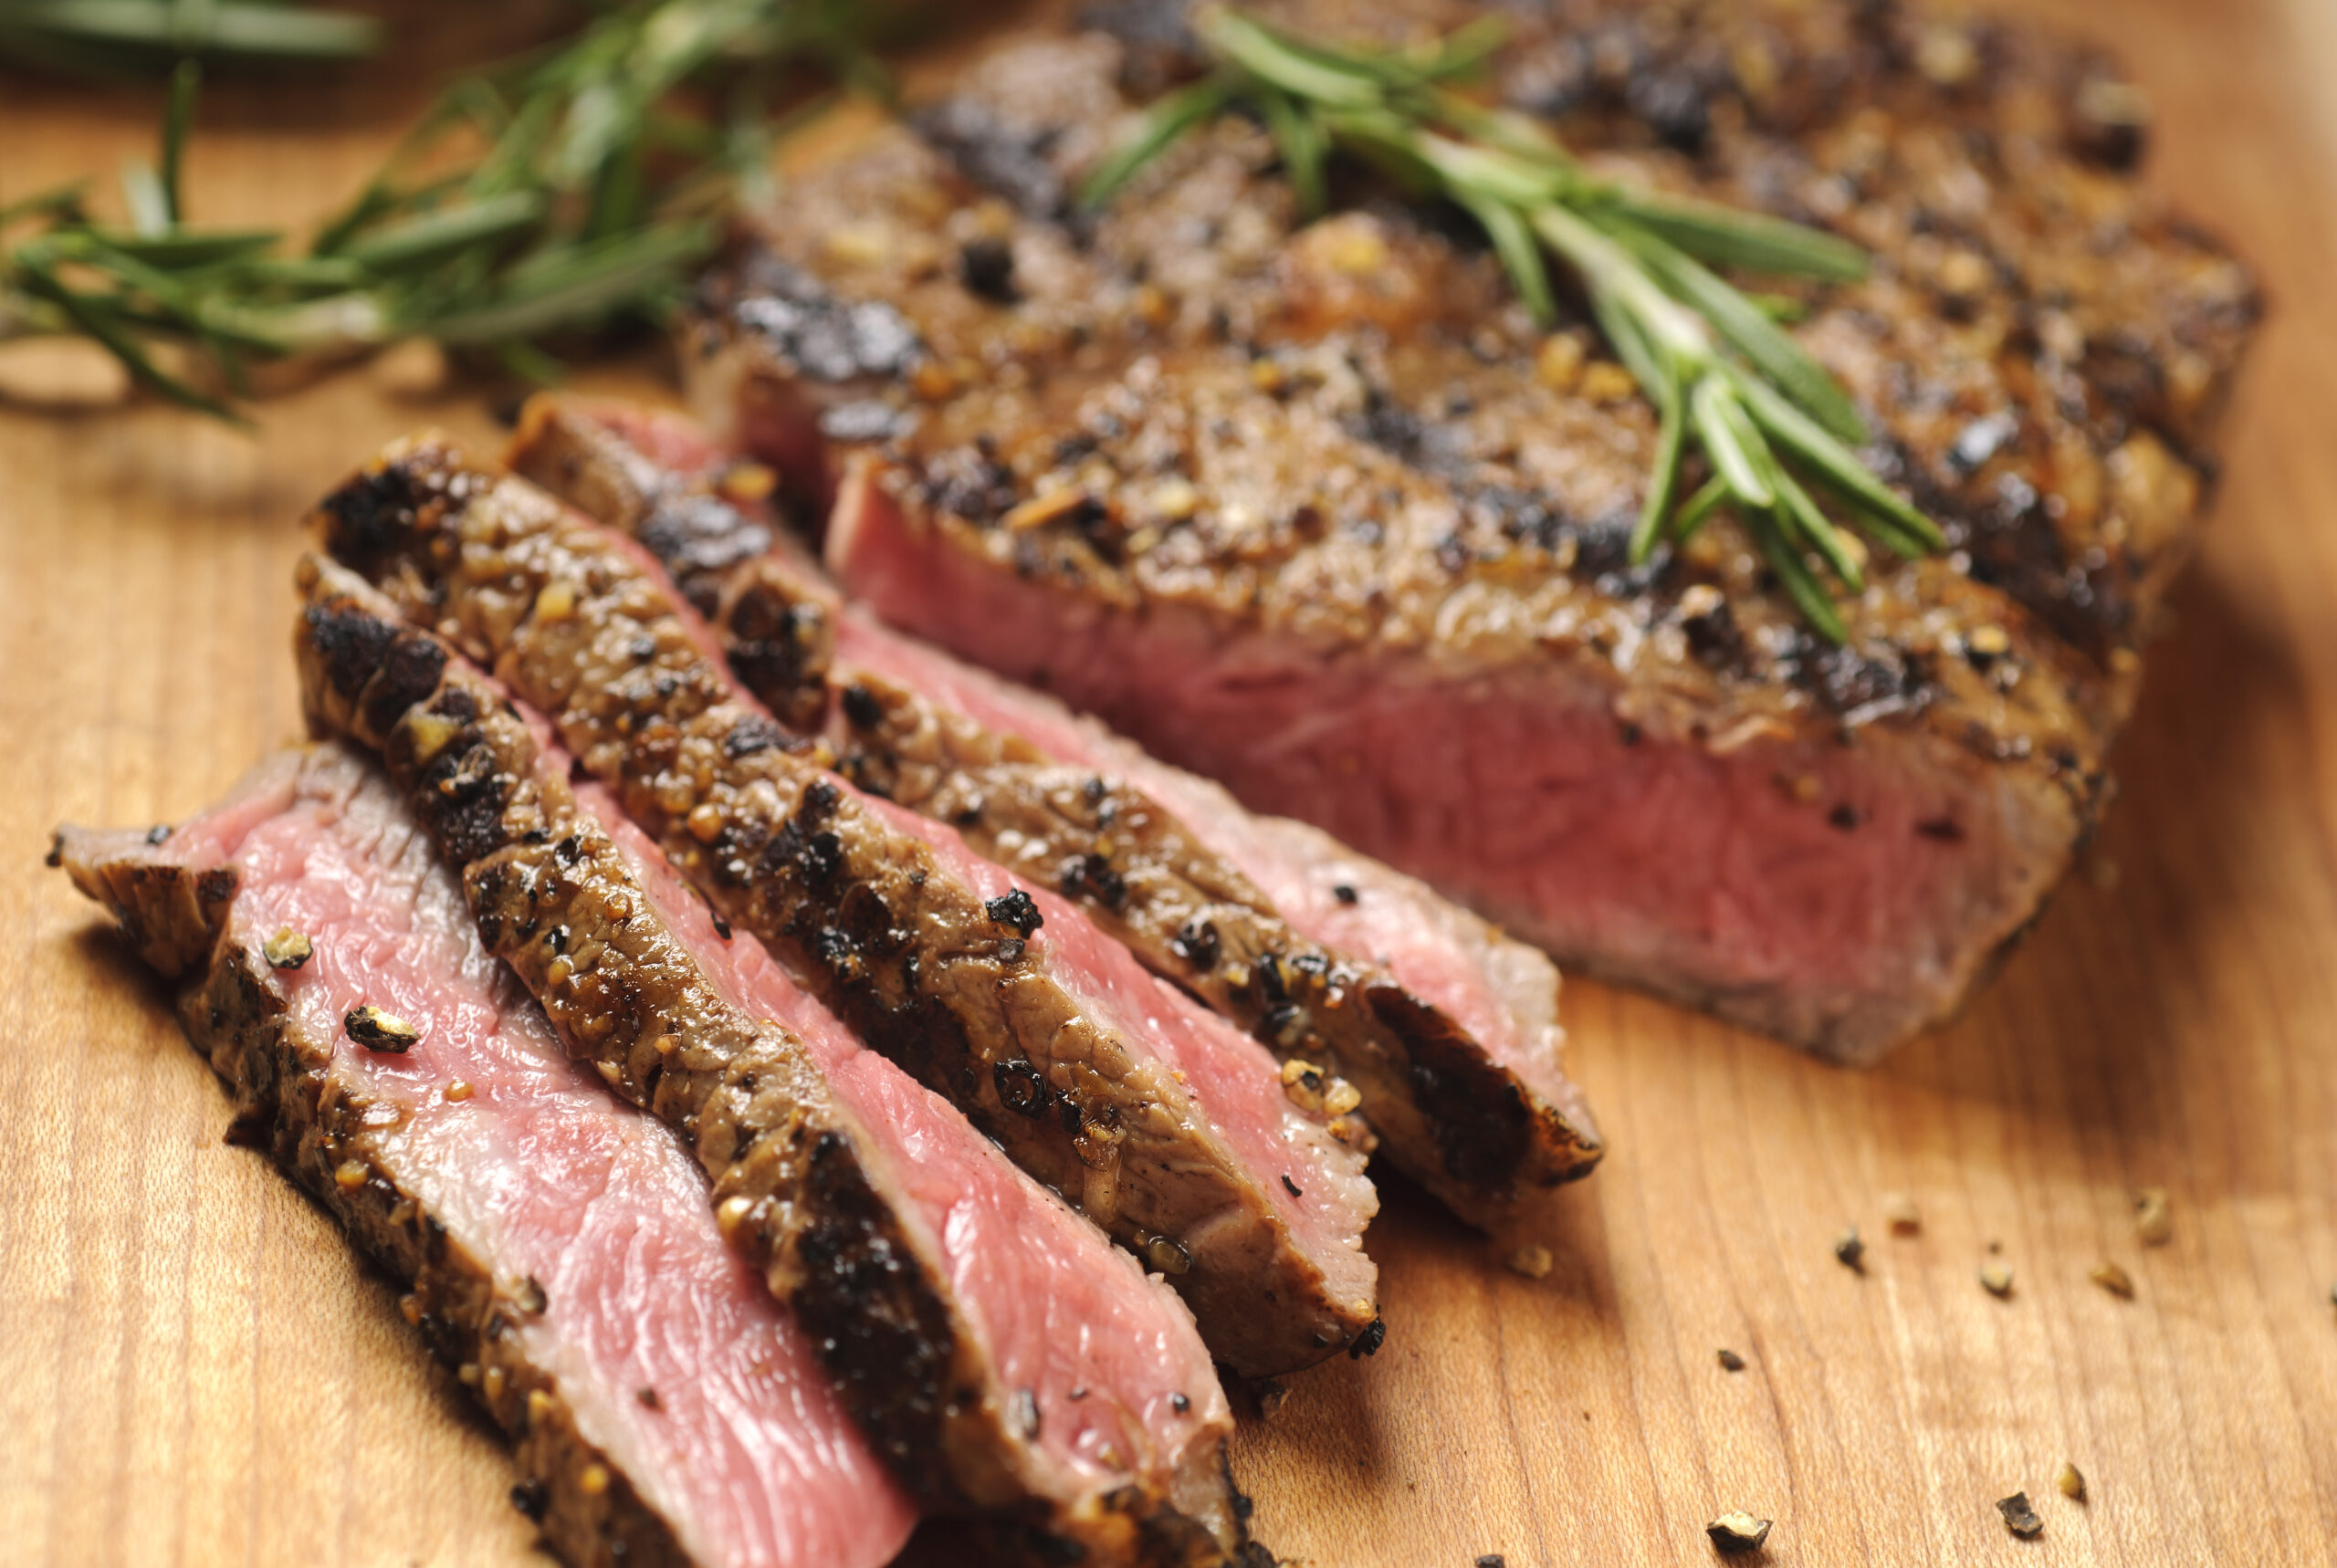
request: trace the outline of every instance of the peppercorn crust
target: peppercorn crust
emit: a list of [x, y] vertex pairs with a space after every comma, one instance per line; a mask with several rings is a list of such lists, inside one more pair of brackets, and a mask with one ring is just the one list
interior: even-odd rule
[[[1589, 1174], [1603, 1150], [1595, 1136], [1497, 1063], [1451, 1016], [1403, 987], [1383, 966], [1307, 940], [1236, 865], [1204, 846], [1168, 807], [1124, 779], [1055, 763], [1028, 741], [883, 675], [835, 664], [836, 595], [753, 508], [770, 476], [738, 495], [732, 469], [690, 471], [660, 464], [651, 450], [673, 432], [647, 412], [541, 395], [529, 402], [505, 458], [513, 470], [645, 545], [708, 617], [739, 678], [802, 736], [828, 737], [843, 773], [864, 789], [954, 827], [980, 853], [1007, 865], [1038, 869], [1154, 972], [1194, 994], [1276, 1051], [1361, 1092], [1360, 1112], [1386, 1155], [1474, 1226], [1497, 1233], [1512, 1228], [1531, 1193]], [[774, 624], [822, 629], [819, 656], [781, 663], [763, 653], [760, 632]]]
[[[2114, 63], [2014, 22], [1860, 0], [1565, 0], [1516, 9], [1486, 84], [1505, 107], [1543, 120], [1603, 175], [1829, 228], [1874, 257], [1858, 284], [1754, 284], [1859, 403], [1875, 434], [1862, 457], [1944, 528], [1950, 549], [1903, 562], [1877, 550], [1837, 647], [1804, 625], [1753, 541], [1725, 517], [1636, 563], [1629, 548], [1659, 434], [1653, 412], [1577, 308], [1535, 322], [1473, 229], [1346, 169], [1331, 216], [1302, 214], [1266, 129], [1220, 116], [1156, 157], [1108, 209], [1083, 210], [1074, 194], [1148, 98], [1201, 69], [1187, 31], [1147, 25], [1147, 6], [1095, 6], [1086, 32], [1012, 41], [955, 76], [947, 96], [791, 183], [785, 222], [747, 235], [699, 287], [680, 360], [708, 423], [836, 506], [826, 538], [844, 586], [895, 624], [1060, 696], [1264, 810], [1296, 813], [1457, 897], [1579, 970], [1647, 986], [1848, 1061], [1867, 1061], [1959, 1008], [2063, 877], [2108, 797], [2107, 758], [2215, 479], [2214, 432], [2261, 306], [2248, 269], [2160, 204], [2135, 174], [2147, 114]], [[1481, 15], [1478, 0], [1273, 0], [1261, 14], [1307, 37], [1397, 46]], [[1581, 779], [1630, 781], [1584, 815], [1630, 819], [1604, 858], [1545, 802]], [[1736, 820], [1821, 895], [1798, 899], [1698, 832]], [[1872, 888], [1903, 890], [1893, 919], [1839, 922], [1798, 951], [1776, 938], [1820, 927], [1807, 907], [1873, 908]]]
[[792, 559], [796, 547], [783, 529], [734, 503], [770, 496], [778, 477], [761, 465], [739, 464], [710, 483], [678, 489], [650, 457], [607, 438], [563, 399], [540, 394], [528, 401], [504, 458], [506, 465], [583, 513], [635, 538], [656, 559], [683, 597], [711, 626], [740, 683], [797, 734], [816, 733], [826, 713], [836, 630], [833, 605], [801, 591], [801, 575], [810, 562]]
[[[489, 1267], [457, 1242], [398, 1179], [395, 1138], [368, 1124], [372, 1101], [344, 1075], [331, 1074], [332, 1040], [308, 1038], [292, 1020], [279, 983], [265, 954], [227, 938], [225, 915], [237, 883], [232, 868], [191, 874], [141, 832], [65, 829], [59, 834], [58, 860], [79, 889], [109, 910], [135, 950], [166, 977], [182, 981], [176, 1012], [191, 1045], [209, 1061], [236, 1106], [230, 1139], [262, 1151], [344, 1229], [353, 1245], [403, 1289], [398, 1306], [432, 1354], [452, 1369], [508, 1437], [520, 1477], [512, 1499], [536, 1523], [548, 1547], [573, 1568], [686, 1568], [688, 1561], [665, 1522], [642, 1500], [609, 1456], [582, 1437], [550, 1374], [526, 1359], [522, 1335], [504, 1332], [530, 1312], [530, 1303], [497, 1282]], [[191, 881], [211, 894], [195, 904], [184, 895]]]
[[353, 574], [310, 557], [299, 573], [307, 601], [296, 637], [305, 711], [317, 732], [345, 736], [381, 753], [395, 786], [460, 877], [483, 941], [536, 996], [572, 1055], [592, 1062], [613, 1091], [681, 1132], [713, 1180], [712, 1198], [724, 1230], [800, 1319], [871, 1443], [927, 1509], [969, 1514], [1034, 1562], [1070, 1551], [1096, 1563], [1191, 1568], [1222, 1562], [1242, 1541], [1239, 1518], [1222, 1478], [1221, 1444], [1196, 1443], [1165, 1496], [1134, 1479], [1104, 1494], [1056, 1495], [1040, 1475], [984, 1348], [948, 1297], [947, 1266], [902, 1222], [866, 1134], [833, 1095], [802, 1042], [776, 1024], [751, 1020], [718, 992], [682, 941], [659, 918], [613, 842], [542, 756], [534, 734], [493, 685], [432, 634], [404, 626], [393, 606]]
[[[603, 781], [723, 916], [753, 935], [862, 1038], [955, 1104], [1023, 1168], [1168, 1276], [1190, 1305], [1213, 1354], [1247, 1375], [1297, 1368], [1357, 1344], [1378, 1320], [1370, 1296], [1335, 1286], [1330, 1270], [1368, 1269], [1357, 1249], [1335, 1256], [1298, 1246], [1262, 1175], [1244, 1166], [1180, 1081], [1107, 1025], [1028, 949], [1027, 941], [924, 842], [893, 825], [827, 772], [832, 757], [735, 697], [727, 674], [679, 615], [655, 569], [616, 537], [522, 481], [470, 461], [444, 436], [429, 432], [397, 443], [325, 500], [311, 523], [334, 558], [378, 588], [410, 622], [444, 630], [458, 647], [545, 715], [585, 770]], [[318, 643], [312, 656], [331, 683], [340, 646]], [[371, 693], [350, 697], [379, 728], [387, 719]], [[408, 695], [383, 653], [384, 689]], [[449, 853], [466, 847], [457, 821]]]

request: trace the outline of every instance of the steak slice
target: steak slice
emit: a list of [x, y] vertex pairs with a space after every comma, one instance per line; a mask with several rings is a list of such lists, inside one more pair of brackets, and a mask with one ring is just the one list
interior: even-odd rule
[[[141, 956], [179, 986], [179, 1019], [236, 1102], [236, 1139], [266, 1150], [405, 1291], [401, 1310], [510, 1438], [522, 1479], [511, 1495], [561, 1558], [580, 1568], [695, 1563], [701, 1568], [878, 1568], [902, 1547], [915, 1515], [830, 1389], [812, 1343], [718, 1233], [701, 1171], [670, 1132], [611, 1099], [595, 1077], [566, 1061], [543, 1016], [480, 945], [457, 885], [381, 773], [341, 747], [320, 746], [269, 758], [225, 801], [168, 835], [63, 829], [53, 860], [114, 915]], [[401, 1054], [360, 1047], [345, 1019], [360, 1004], [381, 1007], [414, 1031]]]
[[597, 785], [568, 786], [569, 763], [493, 685], [348, 572], [311, 559], [299, 649], [310, 723], [377, 747], [442, 853], [458, 867], [481, 936], [536, 995], [572, 1054], [591, 1061], [611, 1088], [691, 1137], [710, 1175], [719, 1225], [799, 1315], [875, 1446], [927, 1505], [999, 1520], [1019, 1559], [1177, 1565], [1225, 1563], [1242, 1542], [1222, 1452], [1231, 1417], [1189, 1313], [1171, 1293], [1011, 1165], [944, 1103], [860, 1044], [780, 971], [752, 937], [727, 935]]
[[[1475, 241], [1384, 196], [1302, 227], [1263, 130], [1229, 118], [1168, 152], [1108, 214], [1074, 216], [1059, 201], [1127, 123], [1116, 40], [1095, 34], [1014, 46], [960, 79], [951, 99], [791, 186], [787, 223], [758, 235], [703, 284], [684, 357], [708, 421], [770, 462], [825, 449], [814, 493], [842, 488], [825, 553], [844, 588], [891, 623], [1100, 716], [1156, 756], [1221, 781], [1252, 810], [1304, 817], [1589, 971], [1649, 986], [1847, 1060], [1864, 1061], [1954, 1010], [2038, 909], [2091, 828], [2158, 602], [2195, 539], [2215, 418], [2258, 309], [2248, 275], [2143, 194], [2101, 116], [2131, 98], [2108, 66], [2010, 26], [1920, 19], [1850, 0], [1654, 8], [1578, 0], [1520, 20], [1502, 83], [1603, 170], [1839, 229], [1877, 255], [1871, 280], [1797, 291], [1798, 339], [1844, 380], [1878, 433], [1869, 455], [1951, 533], [1950, 554], [1875, 566], [1840, 649], [1808, 635], [1733, 521], [1635, 570], [1625, 558], [1655, 439], [1654, 418], [1583, 324], [1535, 329]], [[1306, 5], [1308, 26], [1397, 34], [1461, 14], [1424, 1], [1389, 8]]]
[[1294, 1104], [1265, 1050], [1148, 974], [1055, 894], [1018, 887], [946, 828], [852, 789], [735, 688], [701, 624], [635, 546], [508, 475], [470, 464], [439, 436], [398, 444], [325, 501], [315, 520], [333, 553], [383, 587], [409, 619], [440, 629], [546, 716], [588, 773], [610, 785], [684, 873], [860, 1036], [959, 1105], [1021, 1165], [1167, 1275], [1191, 1304], [1212, 1352], [1244, 1374], [1297, 1367], [1349, 1345], [1377, 1345], [1373, 1269], [1359, 1237], [1376, 1206], [1351, 1123]]
[[[542, 397], [529, 403], [507, 458], [514, 470], [644, 543], [710, 619], [736, 673], [774, 713], [831, 741], [843, 771], [864, 788], [956, 828], [984, 856], [1073, 898], [1146, 965], [1250, 1030], [1282, 1056], [1294, 1089], [1322, 1069], [1357, 1086], [1364, 1113], [1392, 1159], [1479, 1228], [1514, 1238], [1531, 1219], [1535, 1191], [1588, 1173], [1599, 1153], [1579, 1095], [1557, 1066], [1556, 976], [1546, 958], [1301, 822], [1251, 817], [1215, 786], [1166, 766], [1037, 694], [1011, 687], [847, 608], [758, 503], [772, 476], [738, 466], [683, 420], [632, 405]], [[760, 657], [765, 628], [785, 626], [806, 656], [777, 664]]]

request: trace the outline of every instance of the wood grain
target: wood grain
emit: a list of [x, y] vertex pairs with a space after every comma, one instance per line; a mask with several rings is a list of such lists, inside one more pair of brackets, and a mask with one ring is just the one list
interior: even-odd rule
[[[1706, 1563], [1705, 1520], [1735, 1507], [1777, 1521], [1766, 1561], [1785, 1563], [2330, 1564], [2337, 1530], [2337, 313], [2323, 259], [2337, 253], [2337, 21], [2324, 1], [2052, 3], [2041, 9], [2124, 50], [2162, 111], [2156, 177], [2262, 267], [2277, 310], [2235, 412], [2220, 513], [2117, 760], [2124, 787], [2095, 858], [1965, 1019], [1864, 1075], [1844, 1072], [1640, 998], [1574, 983], [1565, 999], [1576, 1061], [1615, 1147], [1601, 1174], [1570, 1195], [1571, 1243], [1546, 1281], [1511, 1276], [1415, 1194], [1395, 1189], [1375, 1234], [1392, 1335], [1378, 1357], [1293, 1378], [1279, 1409], [1244, 1419], [1236, 1461], [1273, 1545], [1317, 1565]], [[225, 1104], [148, 984], [39, 857], [54, 821], [137, 822], [191, 811], [294, 727], [288, 580], [299, 507], [372, 444], [425, 416], [486, 435], [476, 389], [427, 410], [389, 402], [357, 375], [276, 401], [248, 436], [157, 410], [70, 418], [0, 414], [0, 1542], [24, 1564], [507, 1563], [532, 1561], [501, 1452], [324, 1222], [252, 1155], [221, 1145]], [[221, 93], [191, 162], [195, 202], [226, 222], [321, 211], [351, 188], [416, 101], [410, 76]], [[117, 162], [146, 142], [152, 95], [0, 83], [0, 196]], [[2173, 1241], [2137, 1245], [2129, 1195], [2147, 1184], [2173, 1194]], [[1992, 1503], [2025, 1487], [2047, 1521], [2041, 1542], [2013, 1541]], [[1836, 1263], [1830, 1243], [1851, 1222], [1870, 1241], [1863, 1276]], [[1916, 1197], [1922, 1234], [1888, 1235], [1882, 1194]], [[1975, 1281], [1993, 1243], [2017, 1282], [2002, 1301]], [[2132, 1302], [2087, 1282], [2103, 1258], [2133, 1274]], [[2051, 1490], [2065, 1458], [2092, 1482], [2083, 1506]], [[419, 14], [435, 29], [485, 26], [443, 5]]]

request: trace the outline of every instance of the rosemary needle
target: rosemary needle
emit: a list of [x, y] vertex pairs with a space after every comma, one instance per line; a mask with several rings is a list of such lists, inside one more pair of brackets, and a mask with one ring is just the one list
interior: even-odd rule
[[127, 68], [193, 58], [254, 62], [356, 58], [374, 52], [381, 42], [383, 25], [372, 16], [252, 0], [0, 0], [0, 58], [90, 74], [121, 74]]
[[537, 345], [545, 336], [627, 317], [661, 318], [718, 242], [723, 217], [760, 176], [775, 131], [765, 106], [799, 92], [804, 67], [857, 85], [882, 87], [881, 74], [855, 38], [862, 11], [845, 0], [636, 0], [599, 12], [580, 34], [511, 67], [462, 80], [447, 90], [359, 196], [324, 224], [305, 250], [287, 253], [280, 232], [208, 230], [186, 223], [178, 173], [200, 78], [190, 60], [173, 77], [158, 162], [124, 172], [125, 225], [100, 219], [79, 185], [0, 208], [0, 339], [68, 334], [100, 343], [148, 389], [183, 404], [232, 418], [246, 360], [359, 350], [416, 335], [490, 350], [518, 372], [540, 377], [559, 368]]
[[[1319, 213], [1326, 200], [1325, 159], [1335, 145], [1360, 156], [1420, 193], [1447, 198], [1476, 219], [1526, 308], [1546, 322], [1556, 312], [1546, 257], [1559, 259], [1579, 276], [1601, 329], [1661, 417], [1659, 451], [1630, 549], [1635, 563], [1687, 538], [1718, 509], [1737, 516], [1787, 596], [1820, 635], [1839, 643], [1848, 632], [1825, 578], [1855, 593], [1863, 587], [1860, 554], [1817, 496], [1891, 552], [1908, 558], [1944, 547], [1939, 528], [1868, 468], [1856, 453], [1870, 434], [1848, 392], [1777, 324], [1774, 312], [1719, 276], [1715, 267], [1845, 283], [1865, 276], [1866, 254], [1840, 238], [1761, 214], [1630, 187], [1592, 175], [1537, 124], [1455, 90], [1503, 41], [1503, 24], [1490, 17], [1425, 48], [1399, 53], [1305, 41], [1221, 5], [1196, 13], [1193, 30], [1218, 64], [1213, 75], [1158, 102], [1091, 175], [1081, 194], [1091, 206], [1108, 203], [1186, 131], [1234, 102], [1252, 105], [1274, 142], [1305, 213]], [[1682, 502], [1682, 478], [1690, 452], [1700, 453], [1713, 477]]]

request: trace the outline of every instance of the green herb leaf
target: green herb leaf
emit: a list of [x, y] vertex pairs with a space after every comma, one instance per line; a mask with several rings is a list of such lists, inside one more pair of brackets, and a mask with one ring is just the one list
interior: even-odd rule
[[1666, 529], [1668, 536], [1676, 543], [1685, 543], [1709, 517], [1734, 499], [1726, 481], [1715, 476], [1700, 488], [1674, 516]]
[[1304, 112], [1287, 94], [1273, 88], [1262, 88], [1257, 94], [1260, 110], [1297, 197], [1301, 216], [1310, 219], [1320, 214], [1327, 204], [1326, 163], [1329, 152], [1328, 140], [1318, 122]]
[[511, 191], [476, 203], [432, 212], [381, 228], [346, 246], [345, 258], [360, 267], [388, 277], [431, 265], [450, 252], [477, 244], [503, 238], [529, 227], [543, 215], [549, 199], [538, 191]]
[[1745, 507], [1766, 510], [1776, 504], [1776, 495], [1766, 476], [1765, 465], [1756, 453], [1766, 451], [1724, 380], [1708, 376], [1697, 383], [1690, 398], [1689, 410], [1706, 453], [1734, 495]]
[[182, 59], [174, 69], [165, 117], [162, 144], [160, 177], [165, 228], [175, 227], [182, 220], [181, 175], [183, 151], [201, 81], [201, 68], [194, 58]]
[[1684, 456], [1689, 417], [1681, 393], [1676, 388], [1660, 402], [1661, 420], [1658, 455], [1640, 515], [1630, 543], [1630, 559], [1643, 560], [1651, 551], [1676, 493]]
[[129, 57], [176, 60], [205, 56], [257, 60], [355, 58], [375, 52], [383, 35], [382, 24], [371, 17], [251, 0], [209, 0], [202, 5], [172, 0], [10, 0], [0, 5], [0, 56], [14, 54], [31, 62], [86, 69], [119, 69]]
[[1839, 646], [1848, 641], [1848, 630], [1829, 595], [1775, 521], [1764, 520], [1751, 528], [1756, 547], [1798, 611], [1826, 640]]
[[[1864, 581], [1852, 540], [1820, 508], [1809, 485], [1828, 490], [1879, 543], [1902, 555], [1941, 548], [1940, 530], [1871, 471], [1854, 452], [1870, 435], [1848, 392], [1777, 323], [1803, 308], [1799, 300], [1749, 297], [1711, 267], [1846, 284], [1867, 275], [1866, 253], [1842, 238], [1765, 214], [1593, 179], [1545, 128], [1509, 110], [1483, 104], [1452, 86], [1497, 51], [1506, 31], [1495, 17], [1437, 42], [1400, 51], [1328, 47], [1290, 36], [1221, 4], [1196, 12], [1192, 27], [1220, 64], [1216, 75], [1158, 103], [1103, 163], [1085, 192], [1090, 203], [1105, 201], [1188, 129], [1238, 98], [1255, 106], [1281, 150], [1305, 214], [1320, 209], [1325, 147], [1336, 147], [1381, 170], [1410, 193], [1449, 200], [1472, 214], [1528, 310], [1546, 323], [1558, 310], [1543, 252], [1553, 254], [1577, 271], [1600, 329], [1661, 417], [1656, 456], [1629, 553], [1643, 562], [1664, 537], [1683, 540], [1719, 509], [1730, 509], [1757, 541], [1781, 586], [1819, 633], [1838, 642], [1846, 634], [1839, 612], [1803, 555], [1809, 551], [1853, 591]], [[1692, 446], [1712, 464], [1713, 478], [1674, 512], [1681, 476]]]
[[1079, 196], [1082, 204], [1092, 207], [1106, 205], [1143, 167], [1193, 126], [1215, 115], [1231, 99], [1231, 84], [1221, 78], [1212, 77], [1157, 102], [1146, 111], [1136, 132], [1097, 166], [1082, 186]]
[[1618, 235], [1676, 296], [1695, 308], [1729, 344], [1749, 360], [1829, 433], [1845, 441], [1860, 444], [1870, 437], [1864, 422], [1844, 390], [1812, 357], [1737, 290], [1655, 235], [1624, 227]]
[[1471, 194], [1460, 194], [1455, 199], [1476, 218], [1486, 232], [1497, 256], [1535, 320], [1547, 324], [1556, 318], [1556, 301], [1542, 254], [1530, 230], [1514, 208]]
[[[604, 8], [577, 37], [448, 89], [353, 201], [326, 223], [305, 253], [284, 254], [274, 233], [194, 228], [184, 222], [180, 180], [200, 75], [190, 60], [174, 75], [156, 163], [125, 170], [128, 232], [95, 224], [74, 186], [0, 211], [0, 225], [37, 225], [0, 256], [0, 337], [78, 333], [113, 351], [143, 384], [182, 403], [223, 414], [227, 405], [159, 361], [152, 346], [165, 340], [194, 348], [205, 377], [241, 389], [245, 357], [362, 347], [414, 332], [483, 350], [533, 376], [559, 371], [534, 340], [630, 316], [657, 319], [675, 304], [688, 269], [711, 253], [719, 224], [767, 142], [755, 103], [779, 65], [814, 58], [872, 86], [886, 80], [853, 41], [860, 13], [844, 0], [631, 0]], [[79, 37], [190, 47], [231, 43], [290, 50], [325, 41], [341, 20], [238, 0], [156, 5], [136, 0], [0, 0], [0, 36], [25, 20], [71, 22]], [[731, 121], [709, 124], [703, 107], [729, 92]]]
[[1598, 200], [1616, 215], [1707, 264], [1780, 276], [1805, 277], [1835, 283], [1855, 283], [1867, 277], [1871, 261], [1861, 247], [1837, 236], [1765, 214], [1683, 197], [1609, 186]]

